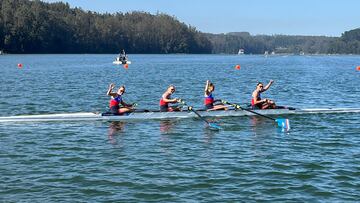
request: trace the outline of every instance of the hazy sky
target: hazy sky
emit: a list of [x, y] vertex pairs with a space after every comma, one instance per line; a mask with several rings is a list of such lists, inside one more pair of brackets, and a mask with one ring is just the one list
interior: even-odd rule
[[[222, 0], [218, 1], [208, 0], [62, 0], [63, 2], [67, 2], [73, 7], [80, 7], [87, 10], [112, 13], [116, 12], [145, 11], [154, 14], [157, 12], [165, 13], [175, 17], [182, 22], [194, 26], [202, 32], [221, 33], [247, 31], [253, 34], [267, 34], [314, 35], [339, 36], [345, 31], [360, 27], [360, 0]], [[55, 2], [60, 0], [43, 0], [49, 2]]]

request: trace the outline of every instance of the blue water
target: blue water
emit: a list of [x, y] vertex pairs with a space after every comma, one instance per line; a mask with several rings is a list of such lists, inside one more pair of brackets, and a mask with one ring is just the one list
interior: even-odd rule
[[[340, 114], [322, 114], [287, 116], [293, 128], [288, 132], [283, 132], [271, 121], [258, 117], [215, 118], [211, 120], [222, 126], [222, 131], [210, 131], [200, 119], [151, 120], [118, 122], [103, 122], [99, 121], [75, 122], [15, 123], [0, 124], [0, 202], [100, 202], [105, 201], [138, 202], [246, 202], [264, 201], [291, 202], [358, 202], [360, 198], [360, 115], [356, 113]], [[0, 59], [0, 116], [65, 112], [84, 112], [105, 111], [109, 99], [106, 95], [108, 85], [113, 82], [118, 86], [124, 84], [127, 89], [124, 99], [130, 103], [136, 101], [141, 109], [157, 109], [159, 99], [169, 84], [174, 84], [177, 89], [175, 96], [183, 99], [196, 108], [201, 108], [205, 80], [210, 79], [216, 86], [215, 97], [242, 104], [248, 103], [257, 81], [267, 82], [272, 78], [276, 83], [262, 96], [274, 99], [280, 105], [305, 108], [328, 107], [360, 107], [360, 72], [354, 69], [360, 65], [360, 56], [277, 56], [273, 57], [214, 55], [130, 55], [131, 64], [127, 70], [120, 66], [111, 65], [115, 55], [2, 55]], [[242, 65], [240, 71], [234, 68], [236, 64]], [[18, 62], [24, 64], [21, 69], [17, 67]]]

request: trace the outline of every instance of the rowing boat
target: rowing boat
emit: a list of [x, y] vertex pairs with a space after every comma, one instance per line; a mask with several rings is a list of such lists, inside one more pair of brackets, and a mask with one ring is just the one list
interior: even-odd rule
[[[38, 115], [23, 115], [4, 117], [0, 117], [0, 122], [30, 122], [63, 121], [109, 121], [130, 120], [153, 119], [188, 118], [193, 118], [198, 116], [194, 112], [190, 111], [170, 112], [148, 111], [134, 111], [136, 112], [129, 113], [125, 115], [115, 115], [104, 113], [93, 113], [89, 112], [77, 113], [46, 114]], [[318, 114], [341, 113], [360, 113], [360, 108], [321, 108], [305, 109], [286, 108], [282, 109], [252, 110], [255, 112], [264, 115], [280, 115], [303, 114]], [[255, 114], [244, 110], [212, 111], [208, 111], [200, 110], [196, 112], [198, 112], [201, 116], [206, 117], [224, 117], [251, 116]]]

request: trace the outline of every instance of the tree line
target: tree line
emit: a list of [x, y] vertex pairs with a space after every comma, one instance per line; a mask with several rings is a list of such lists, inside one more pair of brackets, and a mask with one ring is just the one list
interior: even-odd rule
[[303, 53], [302, 52], [310, 54], [319, 54], [328, 53], [330, 43], [337, 38], [332, 37], [318, 36], [299, 36], [277, 35], [267, 36], [269, 35], [260, 35], [252, 36], [246, 32], [239, 33], [216, 34], [206, 34], [212, 43], [213, 47], [212, 53], [238, 53], [238, 49], [244, 49], [245, 54], [263, 54], [267, 52], [270, 54], [272, 52], [278, 53], [297, 54]]
[[328, 52], [332, 54], [340, 53], [347, 54], [360, 54], [360, 28], [359, 28], [357, 29], [356, 29], [344, 32], [341, 37], [334, 40], [330, 42], [330, 44]]
[[201, 33], [194, 28], [178, 21], [175, 17], [160, 13], [153, 15], [143, 12], [104, 14], [88, 11], [77, 8], [70, 8], [69, 4], [60, 2], [56, 3], [46, 3], [39, 0], [30, 1], [28, 0], [0, 0], [1, 4], [0, 21], [0, 48], [9, 53], [115, 53], [123, 49], [130, 53], [209, 53], [212, 49], [210, 41]]
[[341, 37], [312, 36], [264, 35], [251, 35], [246, 32], [237, 32], [221, 34], [202, 33], [194, 27], [179, 21], [176, 17], [161, 13], [153, 14], [142, 12], [114, 13], [114, 14], [85, 11], [80, 8], [71, 8], [68, 3], [46, 3], [39, 0], [0, 0], [0, 49], [7, 53], [116, 53], [123, 49], [130, 53], [147, 53], [151, 54], [158, 53], [215, 53], [236, 54], [239, 49], [244, 49], [246, 54], [262, 54], [266, 51], [280, 53], [339, 54], [360, 54], [360, 29], [344, 32]]
[[213, 46], [212, 53], [237, 53], [239, 49], [244, 49], [246, 54], [262, 54], [266, 52], [270, 53], [273, 52], [277, 53], [296, 54], [304, 53], [307, 54], [360, 54], [360, 28], [344, 32], [340, 37], [312, 36], [300, 36], [278, 35], [274, 35], [270, 36], [266, 35], [259, 35], [253, 36], [246, 32], [242, 32], [222, 34], [206, 34], [212, 45]]

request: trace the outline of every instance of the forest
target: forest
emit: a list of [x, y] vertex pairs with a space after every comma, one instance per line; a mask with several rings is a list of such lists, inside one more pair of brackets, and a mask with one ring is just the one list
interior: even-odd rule
[[210, 53], [212, 49], [210, 41], [201, 33], [194, 28], [178, 21], [175, 17], [160, 13], [155, 15], [143, 12], [120, 13], [110, 14], [101, 14], [76, 8], [70, 8], [69, 4], [65, 3], [47, 3], [37, 0], [33, 1], [25, 0], [0, 0], [1, 4], [0, 21], [0, 49], [7, 53], [116, 53], [123, 49], [130, 53]]
[[152, 54], [183, 53], [206, 54], [237, 54], [239, 49], [244, 49], [245, 54], [262, 54], [266, 52], [293, 54], [360, 54], [360, 28], [344, 32], [340, 37], [312, 36], [268, 35], [252, 35], [247, 32], [235, 32], [219, 34], [204, 33], [199, 31], [194, 27], [181, 22], [174, 16], [162, 13], [153, 14], [137, 11], [125, 13], [120, 12], [114, 13], [100, 13], [84, 10], [80, 8], [71, 8], [69, 4], [60, 2], [54, 3], [46, 3], [39, 0], [0, 0], [0, 50], [6, 53], [118, 53], [121, 49], [125, 49], [127, 53]]
[[206, 34], [212, 43], [213, 48], [212, 53], [238, 53], [239, 48], [244, 49], [245, 54], [262, 54], [266, 52], [270, 53], [273, 52], [279, 54], [298, 54], [302, 53], [313, 54], [321, 54], [328, 53], [329, 46], [332, 41], [337, 39], [332, 37], [318, 36], [298, 36], [276, 35], [269, 36], [267, 35], [259, 35], [251, 36], [249, 33], [243, 32], [242, 33], [212, 34]]

